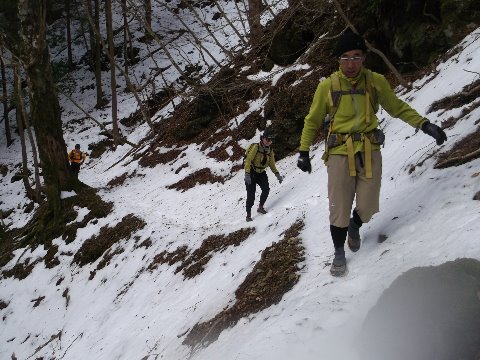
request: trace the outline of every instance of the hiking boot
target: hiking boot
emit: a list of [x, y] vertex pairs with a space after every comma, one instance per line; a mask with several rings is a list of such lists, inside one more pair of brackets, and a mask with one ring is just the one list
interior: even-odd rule
[[340, 277], [345, 275], [347, 270], [346, 263], [345, 252], [343, 248], [336, 248], [335, 250], [334, 257], [330, 270], [331, 275], [333, 276]]
[[246, 217], [246, 221], [249, 222], [253, 221], [253, 220], [250, 213], [247, 213]]
[[359, 232], [360, 226], [351, 218], [349, 223], [348, 230], [348, 236], [347, 241], [349, 249], [353, 252], [357, 252], [360, 248], [361, 244], [361, 240]]
[[267, 211], [262, 207], [264, 206], [260, 206], [257, 208], [257, 212], [261, 214], [267, 214]]

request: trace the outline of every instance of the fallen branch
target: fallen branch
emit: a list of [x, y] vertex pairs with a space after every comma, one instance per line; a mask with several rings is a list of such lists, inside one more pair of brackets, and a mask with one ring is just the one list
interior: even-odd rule
[[478, 72], [464, 69], [462, 70], [468, 72], [473, 73], [479, 75], [480, 75], [480, 73]]
[[434, 168], [445, 168], [454, 165], [458, 165], [463, 164], [476, 158], [480, 156], [480, 149], [478, 149], [474, 151], [465, 155], [452, 158], [449, 158], [443, 161], [436, 164]]

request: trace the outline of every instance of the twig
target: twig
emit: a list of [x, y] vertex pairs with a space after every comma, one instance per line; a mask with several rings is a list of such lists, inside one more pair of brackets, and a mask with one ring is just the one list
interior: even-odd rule
[[438, 24], [440, 24], [441, 23], [437, 17], [436, 17], [432, 14], [426, 12], [427, 4], [427, 0], [424, 5], [423, 11], [423, 15], [424, 15], [432, 19]]
[[[57, 90], [61, 93], [68, 99], [80, 110], [90, 119], [96, 123], [99, 126], [113, 138], [113, 136], [111, 133], [105, 126], [95, 119], [90, 115], [78, 104], [69, 96], [64, 92], [61, 89], [57, 88]], [[120, 142], [123, 143], [129, 144], [131, 146], [135, 148], [139, 145], [133, 143], [122, 137], [119, 138]]]
[[463, 69], [463, 71], [473, 73], [479, 75], [480, 75], [480, 72], [473, 71], [469, 70]]
[[[408, 83], [405, 80], [394, 66], [388, 59], [385, 54], [381, 51], [375, 48], [366, 40], [365, 41], [366, 45], [369, 50], [380, 56], [387, 66], [397, 78], [401, 85], [405, 87], [409, 87]], [[359, 33], [342, 10], [341, 6], [337, 0], [332, 0], [340, 15], [348, 26], [355, 34], [359, 35]]]
[[61, 358], [62, 359], [64, 358], [66, 354], [69, 349], [73, 344], [79, 337], [83, 337], [83, 333], [80, 333], [71, 343], [67, 348]]
[[48, 341], [42, 345], [41, 345], [35, 349], [35, 351], [32, 355], [27, 358], [28, 359], [32, 357], [45, 347], [51, 342], [56, 339], [59, 339], [60, 343], [61, 341], [62, 331], [58, 331], [60, 332], [57, 334], [52, 335]]

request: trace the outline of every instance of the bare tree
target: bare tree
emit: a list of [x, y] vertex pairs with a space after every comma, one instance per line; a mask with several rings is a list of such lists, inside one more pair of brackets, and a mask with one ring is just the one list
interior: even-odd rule
[[276, 16], [272, 9], [270, 4], [265, 0], [262, 1], [263, 5], [262, 6], [269, 11], [270, 14], [274, 17]]
[[[175, 60], [168, 49], [165, 44], [159, 37], [152, 29], [152, 28], [145, 23], [145, 20], [143, 16], [137, 11], [133, 14], [141, 23], [145, 24], [146, 27], [149, 33], [160, 47], [161, 49], [167, 57], [169, 61], [175, 68], [181, 76], [182, 76], [186, 79], [188, 79], [188, 77]], [[133, 8], [136, 6], [132, 2], [132, 0], [127, 0], [130, 6]]]
[[2, 46], [0, 56], [0, 66], [2, 86], [2, 97], [3, 111], [3, 115], [5, 126], [5, 132], [7, 143], [7, 147], [11, 145], [13, 141], [11, 135], [9, 118], [8, 114], [9, 114], [8, 102], [7, 83], [6, 78], [5, 63], [3, 57], [3, 48]]
[[[155, 130], [149, 114], [145, 108], [140, 97], [133, 84], [128, 74], [113, 60], [114, 66], [121, 72], [124, 77], [126, 82], [127, 88], [131, 90], [139, 106], [141, 114], [145, 121], [150, 127], [153, 133], [155, 133]], [[106, 46], [98, 33], [97, 36], [101, 42], [103, 48], [106, 48]], [[93, 20], [89, 13], [87, 14], [87, 18], [90, 23], [93, 24]], [[85, 7], [87, 0], [82, 0], [84, 8]], [[152, 33], [153, 32], [150, 27], [149, 31]], [[108, 51], [106, 54], [110, 57]]]
[[46, 0], [14, 0], [17, 11], [15, 19], [8, 19], [9, 23], [5, 28], [8, 49], [24, 64], [26, 77], [32, 93], [32, 102], [31, 106], [32, 122], [37, 140], [44, 184], [44, 190], [47, 197], [47, 203], [54, 221], [59, 221], [63, 216], [60, 194], [61, 190], [79, 190], [84, 185], [75, 178], [69, 169], [65, 142], [63, 138], [60, 108], [51, 73], [49, 54], [46, 41]]
[[225, 13], [223, 9], [220, 5], [217, 0], [213, 0], [214, 3], [217, 8], [222, 16], [226, 21], [230, 27], [235, 33], [238, 37], [244, 46], [246, 46], [248, 45], [244, 38], [237, 29], [232, 22]]
[[[145, 13], [145, 22], [148, 27], [151, 28], [152, 22], [152, 4], [151, 0], [142, 0], [144, 1]], [[152, 38], [151, 37], [149, 32], [146, 27], [145, 30], [145, 37], [148, 39]]]
[[251, 41], [260, 37], [262, 31], [260, 20], [262, 9], [262, 0], [248, 0], [248, 21], [250, 29], [250, 41]]
[[237, 1], [234, 1], [235, 6], [243, 29], [244, 33], [248, 33], [248, 31], [245, 25], [244, 17], [246, 16], [246, 11], [247, 7], [243, 1], [244, 8], [244, 12], [242, 15], [242, 11], [241, 11]]
[[34, 165], [34, 175], [35, 181], [34, 198], [38, 204], [42, 202], [41, 194], [41, 188], [42, 188], [41, 184], [39, 166], [37, 147], [28, 118], [29, 117], [25, 116], [25, 123], [27, 132], [31, 146]]
[[217, 66], [221, 67], [221, 65], [217, 59], [211, 53], [204, 45], [203, 47], [202, 41], [198, 38], [196, 34], [183, 20], [178, 14], [178, 13], [174, 11], [165, 3], [164, 6], [175, 18], [177, 18], [186, 30], [188, 31], [195, 41], [195, 43], [199, 48], [200, 46], [200, 53], [205, 52], [213, 61]]
[[71, 69], [73, 68], [72, 44], [71, 31], [71, 0], [66, 0], [66, 5], [65, 3], [66, 11], [66, 24], [67, 46], [67, 60], [68, 68]]
[[[94, 46], [92, 50], [94, 49], [94, 62], [96, 85], [96, 107], [100, 108], [106, 104], [106, 100], [103, 98], [102, 83], [101, 69], [102, 53], [102, 44], [103, 42], [100, 31], [100, 9], [99, 0], [94, 0], [94, 20], [95, 18], [94, 24], [90, 26], [93, 28], [93, 32]], [[87, 0], [87, 3], [90, 3], [90, 0]], [[91, 9], [88, 15], [88, 17], [91, 13]]]
[[128, 68], [130, 56], [130, 47], [131, 49], [130, 43], [129, 30], [127, 12], [127, 7], [126, 0], [121, 0], [122, 13], [123, 19], [123, 47], [124, 65], [125, 73], [128, 74], [129, 70]]
[[[41, 202], [41, 182], [40, 178], [37, 148], [28, 118], [23, 99], [23, 95], [21, 89], [21, 78], [20, 65], [16, 64], [14, 67], [14, 89], [16, 109], [16, 113], [18, 130], [21, 143], [22, 157], [22, 178], [28, 197], [39, 203]], [[25, 131], [27, 132], [31, 147], [34, 165], [35, 183], [36, 185], [34, 190], [29, 181], [29, 171], [27, 163], [28, 156], [26, 150]]]
[[[388, 59], [385, 54], [378, 49], [374, 48], [366, 39], [365, 42], [368, 49], [380, 56], [387, 66], [392, 72], [396, 77], [402, 86], [408, 87], [408, 84], [398, 71], [394, 66]], [[355, 33], [359, 35], [358, 31], [348, 18], [342, 8], [338, 0], [332, 0], [338, 12], [349, 28]]]
[[215, 35], [210, 29], [210, 28], [209, 24], [206, 24], [200, 17], [198, 13], [188, 0], [186, 3], [190, 11], [212, 38], [216, 44], [227, 56], [230, 59], [234, 58], [232, 52], [225, 48]]
[[26, 117], [25, 112], [23, 100], [21, 92], [20, 69], [20, 67], [17, 63], [14, 67], [14, 95], [16, 110], [17, 127], [21, 145], [22, 161], [22, 170], [21, 175], [25, 190], [28, 198], [33, 199], [34, 197], [34, 192], [29, 182], [28, 156], [27, 156], [24, 126]]
[[112, 127], [112, 132], [115, 146], [117, 146], [119, 142], [118, 116], [117, 105], [117, 96], [116, 83], [115, 60], [113, 34], [112, 11], [112, 5], [111, 0], [105, 0], [105, 9], [107, 30], [108, 44], [108, 51], [110, 63], [111, 81], [111, 90], [112, 98], [111, 105]]

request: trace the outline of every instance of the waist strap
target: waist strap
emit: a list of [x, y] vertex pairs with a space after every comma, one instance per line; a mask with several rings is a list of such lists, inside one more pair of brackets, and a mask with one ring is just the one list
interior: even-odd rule
[[[333, 133], [329, 135], [326, 142], [327, 146], [327, 149], [346, 144], [349, 168], [349, 176], [356, 176], [355, 159], [354, 145], [353, 142], [356, 141], [364, 141], [365, 159], [365, 173], [367, 178], [373, 178], [372, 163], [372, 144], [371, 138], [376, 135], [376, 129], [367, 133], [357, 133], [347, 134]], [[375, 139], [373, 143], [376, 143]]]

